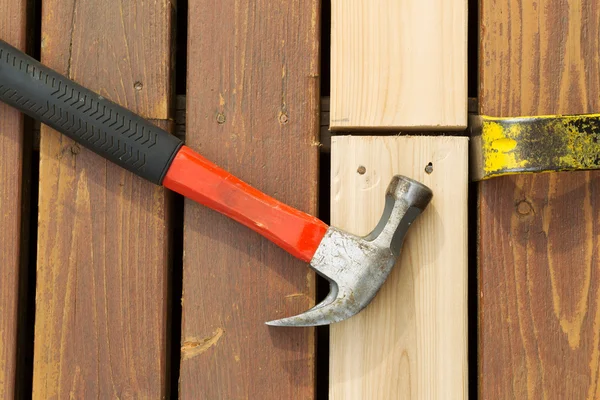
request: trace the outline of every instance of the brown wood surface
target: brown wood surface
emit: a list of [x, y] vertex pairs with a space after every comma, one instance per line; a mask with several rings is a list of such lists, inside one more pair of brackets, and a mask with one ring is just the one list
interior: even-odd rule
[[[39, 220], [33, 397], [37, 399], [64, 398], [162, 398], [166, 392], [168, 232], [168, 197], [164, 190], [121, 169], [44, 126], [41, 131]], [[168, 0], [148, 2], [45, 0], [42, 18], [42, 62], [106, 97], [167, 127], [171, 66], [171, 23], [172, 5]]]
[[[215, 1], [189, 0], [187, 117], [187, 143], [207, 157], [269, 195], [312, 214], [316, 212], [319, 109], [319, 2], [315, 0], [294, 1], [276, 0]], [[314, 328], [270, 328], [263, 322], [305, 311], [314, 303], [314, 275], [308, 267], [254, 232], [202, 206], [186, 201], [184, 249], [182, 352], [180, 386], [182, 399], [311, 399], [314, 395]]]
[[[20, 257], [21, 173], [23, 158], [23, 115], [4, 104], [0, 104], [0, 264], [1, 268], [0, 279], [0, 399], [15, 399], [15, 388], [17, 353], [17, 316]], [[25, 51], [26, 39], [26, 0], [0, 0], [0, 39]]]
[[[581, 172], [497, 178], [479, 185], [479, 391], [482, 399], [585, 399], [600, 398], [600, 249], [598, 245], [600, 230], [600, 172]], [[600, 42], [599, 34], [600, 6], [597, 2], [572, 0], [527, 2], [496, 0], [482, 0], [481, 5], [480, 112], [488, 115], [503, 116], [598, 112], [600, 108]]]

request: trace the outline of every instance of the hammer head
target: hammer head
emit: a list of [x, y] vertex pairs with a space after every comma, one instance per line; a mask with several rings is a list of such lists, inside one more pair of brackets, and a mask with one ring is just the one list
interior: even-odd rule
[[387, 190], [383, 215], [374, 230], [366, 236], [359, 237], [334, 228], [330, 227], [316, 251], [310, 263], [311, 267], [330, 282], [330, 292], [324, 300], [308, 311], [295, 316], [267, 322], [271, 326], [312, 326], [325, 325], [344, 320], [358, 313], [369, 304], [385, 281], [399, 257], [404, 238], [409, 227], [419, 214], [425, 209], [432, 197], [432, 192], [428, 187], [414, 180], [401, 176], [394, 176]]

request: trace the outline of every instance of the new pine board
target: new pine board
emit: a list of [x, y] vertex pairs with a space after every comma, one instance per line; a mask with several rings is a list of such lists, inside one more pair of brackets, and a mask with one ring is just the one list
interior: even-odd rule
[[[399, 260], [373, 302], [359, 314], [330, 328], [330, 400], [375, 399], [462, 399], [467, 397], [467, 206], [468, 163], [467, 158], [468, 139], [463, 137], [333, 136], [332, 141], [331, 225], [363, 236], [373, 229], [382, 214], [386, 189], [393, 175], [400, 174], [413, 178], [430, 187], [435, 195], [425, 211], [410, 228]], [[430, 162], [433, 170], [429, 175], [425, 170]]]
[[[79, 146], [69, 139], [43, 125], [41, 134], [39, 220], [33, 390], [34, 399], [67, 398], [164, 398], [167, 392], [167, 347], [168, 197], [163, 189], [141, 179]], [[42, 15], [42, 62], [81, 84], [167, 128], [168, 108], [171, 80], [171, 26], [172, 4], [167, 1], [134, 2], [108, 1], [45, 0]]]
[[[320, 2], [316, 0], [227, 0], [221, 1], [189, 0], [187, 108], [187, 144], [205, 156], [267, 194], [313, 215], [317, 212], [319, 109], [319, 34]], [[314, 274], [307, 264], [297, 260], [264, 238], [235, 222], [188, 200], [185, 204], [182, 347], [180, 393], [182, 399], [313, 399], [315, 389], [314, 329], [268, 328], [266, 321], [303, 312], [314, 304]]]
[[[20, 255], [21, 221], [21, 177], [23, 158], [23, 117], [19, 112], [0, 102], [0, 263], [2, 272], [0, 279], [0, 399], [15, 399], [17, 354], [17, 317]], [[0, 35], [1, 39], [25, 51], [26, 37], [26, 2], [22, 0], [0, 0]]]
[[[600, 214], [600, 172], [577, 172], [503, 177], [480, 183], [479, 189], [479, 390], [481, 399], [596, 399], [600, 397], [600, 250], [598, 246]], [[565, 1], [509, 2], [498, 0], [482, 0], [481, 5], [480, 38], [480, 113], [496, 116], [596, 113], [600, 108], [600, 5], [595, 2], [572, 0]]]
[[465, 128], [467, 123], [467, 0], [332, 0], [331, 67], [331, 104], [330, 125], [332, 130], [365, 129], [432, 129], [441, 130]]

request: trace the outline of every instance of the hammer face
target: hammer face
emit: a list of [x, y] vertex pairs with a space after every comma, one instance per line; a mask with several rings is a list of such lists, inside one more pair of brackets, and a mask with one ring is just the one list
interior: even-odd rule
[[369, 304], [385, 281], [399, 256], [402, 243], [409, 227], [430, 201], [432, 196], [431, 190], [422, 184], [404, 177], [395, 176], [389, 186], [386, 196], [386, 204], [381, 220], [370, 234], [364, 237], [356, 236], [332, 227], [329, 228], [310, 263], [311, 267], [330, 282], [331, 288], [329, 295], [322, 302], [303, 314], [266, 323], [278, 326], [313, 326], [330, 324], [344, 320], [358, 313]]

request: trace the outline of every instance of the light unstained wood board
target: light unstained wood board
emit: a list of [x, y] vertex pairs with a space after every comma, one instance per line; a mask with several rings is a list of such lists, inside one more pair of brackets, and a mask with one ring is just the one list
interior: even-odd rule
[[[464, 399], [467, 394], [467, 137], [431, 137], [333, 136], [332, 141], [331, 225], [363, 236], [374, 228], [383, 211], [385, 191], [393, 175], [400, 174], [416, 179], [431, 188], [434, 194], [432, 202], [409, 230], [398, 262], [374, 301], [359, 314], [345, 321], [331, 326], [330, 345], [330, 396], [331, 400], [366, 399]], [[424, 171], [430, 162], [434, 171], [430, 175]]]
[[[163, 398], [167, 391], [167, 346], [168, 198], [164, 190], [131, 174], [83, 148], [43, 125], [41, 134], [39, 219], [33, 393], [35, 399], [66, 398]], [[168, 2], [122, 2], [114, 0], [92, 2], [48, 0], [44, 2], [42, 20], [42, 62], [101, 95], [151, 119], [163, 128], [167, 128], [170, 77], [171, 47], [170, 41], [172, 5]]]
[[331, 67], [331, 130], [368, 129], [463, 129], [467, 123], [467, 0], [332, 0]]
[[[600, 172], [577, 172], [501, 177], [479, 184], [479, 392], [481, 399], [600, 399], [600, 250], [598, 246], [600, 235]], [[480, 112], [491, 116], [507, 116], [594, 113], [600, 109], [600, 6], [597, 2], [573, 1], [510, 2], [495, 0], [482, 0], [481, 5], [480, 50]]]
[[[17, 362], [17, 312], [19, 292], [20, 239], [22, 166], [23, 158], [23, 116], [17, 111], [4, 104], [0, 104], [0, 263], [2, 271], [0, 280], [0, 399], [15, 399], [16, 368]], [[25, 50], [26, 30], [26, 2], [22, 0], [0, 0], [0, 38], [21, 50]]]
[[[187, 108], [187, 143], [205, 156], [271, 196], [314, 215], [317, 209], [319, 110], [319, 32], [320, 2], [316, 0], [287, 1], [283, 0], [227, 0], [223, 1], [189, 0]], [[254, 232], [215, 212], [190, 201], [185, 206], [182, 349], [180, 391], [181, 399], [313, 399], [315, 390], [314, 329], [269, 328], [266, 321], [303, 312], [314, 304], [314, 274], [308, 267]]]

